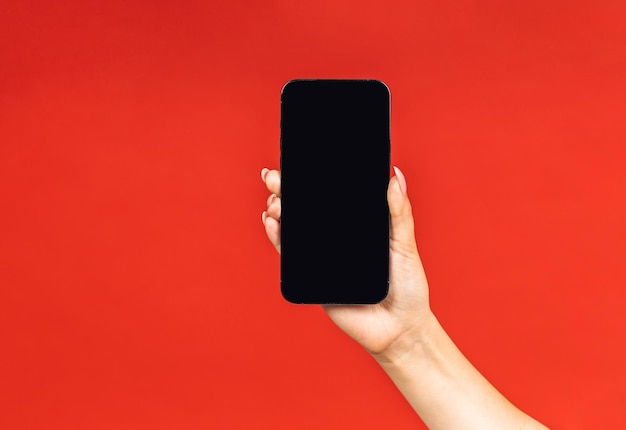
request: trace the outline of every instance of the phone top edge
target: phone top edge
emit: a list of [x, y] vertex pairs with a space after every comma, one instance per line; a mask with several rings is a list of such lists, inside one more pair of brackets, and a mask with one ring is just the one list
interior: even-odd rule
[[365, 83], [368, 82], [381, 84], [389, 94], [391, 93], [390, 89], [386, 82], [378, 79], [359, 79], [355, 78], [343, 79], [327, 79], [305, 78], [296, 78], [286, 82], [281, 89], [281, 96], [285, 90], [288, 86], [300, 83], [306, 83], [317, 82], [321, 83], [328, 82], [361, 82]]

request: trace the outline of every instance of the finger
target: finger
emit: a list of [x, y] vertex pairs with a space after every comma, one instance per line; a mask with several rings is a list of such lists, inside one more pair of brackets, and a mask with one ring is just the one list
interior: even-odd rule
[[264, 181], [268, 189], [271, 193], [275, 194], [280, 197], [281, 195], [281, 178], [280, 171], [276, 170], [270, 170], [265, 174]]
[[265, 178], [267, 174], [267, 173], [271, 170], [267, 168], [263, 168], [261, 171], [261, 177], [263, 181], [264, 182], [265, 182]]
[[414, 233], [414, 223], [411, 205], [407, 193], [407, 184], [404, 176], [400, 169], [394, 166], [394, 170], [396, 174], [390, 181], [387, 194], [390, 213], [390, 246], [392, 250], [397, 251], [408, 257], [418, 256]]
[[263, 212], [263, 220], [268, 238], [277, 251], [280, 253], [280, 223], [275, 219], [267, 215], [267, 212]]
[[267, 211], [268, 215], [276, 220], [280, 221], [281, 215], [281, 207], [282, 207], [280, 198], [274, 195], [274, 196], [269, 205]]

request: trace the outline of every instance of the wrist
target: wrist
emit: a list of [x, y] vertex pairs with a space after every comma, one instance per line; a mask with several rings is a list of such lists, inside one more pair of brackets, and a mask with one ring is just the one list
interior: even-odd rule
[[417, 353], [425, 351], [435, 336], [435, 332], [440, 325], [435, 316], [429, 309], [422, 317], [408, 325], [404, 331], [392, 342], [383, 350], [372, 354], [375, 360], [382, 366], [391, 366], [401, 363], [406, 357], [410, 357]]

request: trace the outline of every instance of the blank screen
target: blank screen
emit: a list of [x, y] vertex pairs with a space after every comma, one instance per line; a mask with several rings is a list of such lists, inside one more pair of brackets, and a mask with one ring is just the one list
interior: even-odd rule
[[389, 132], [390, 110], [389, 90], [383, 82], [370, 80], [299, 80], [288, 83], [283, 90], [281, 101], [281, 161], [282, 183], [281, 248], [281, 287], [284, 298], [295, 303], [333, 303], [356, 304], [378, 303], [386, 296], [388, 289], [389, 255], [389, 212], [386, 197], [389, 178], [390, 148]]

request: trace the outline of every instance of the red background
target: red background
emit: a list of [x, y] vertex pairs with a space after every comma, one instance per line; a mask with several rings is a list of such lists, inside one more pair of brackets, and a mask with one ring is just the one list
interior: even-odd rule
[[466, 355], [511, 401], [550, 426], [574, 429], [623, 427], [625, 419], [626, 241], [626, 9], [624, 1], [573, 2], [569, 1], [292, 1], [78, 1], [48, 2], [3, 0], [0, 10], [0, 426], [6, 429], [135, 429], [416, 427], [423, 425], [375, 362], [331, 323], [320, 308], [289, 305], [279, 296], [278, 258], [265, 236], [260, 219], [267, 195], [258, 175], [262, 166], [278, 167], [279, 95], [282, 85], [291, 78], [373, 78], [385, 80], [392, 90], [392, 159], [406, 174], [415, 212], [418, 242], [429, 277], [434, 311]]

